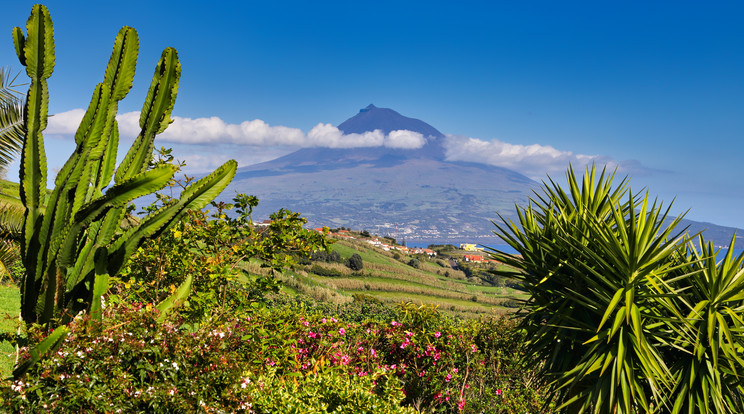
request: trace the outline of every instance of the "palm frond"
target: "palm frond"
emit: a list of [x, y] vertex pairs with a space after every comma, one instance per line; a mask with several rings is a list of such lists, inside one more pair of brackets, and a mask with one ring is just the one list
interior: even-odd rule
[[15, 84], [17, 77], [12, 77], [9, 69], [0, 68], [0, 170], [4, 171], [10, 163], [20, 152], [23, 142], [24, 137], [23, 116], [23, 111], [19, 92], [15, 88], [20, 85]]

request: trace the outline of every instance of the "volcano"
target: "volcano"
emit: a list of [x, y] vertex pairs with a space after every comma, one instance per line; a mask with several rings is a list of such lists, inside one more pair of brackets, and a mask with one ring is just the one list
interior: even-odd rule
[[415, 149], [390, 148], [385, 146], [348, 148], [305, 148], [271, 161], [240, 168], [225, 195], [237, 192], [255, 195], [261, 200], [253, 219], [262, 218], [282, 207], [299, 212], [307, 218], [310, 226], [347, 227], [414, 241], [474, 240], [485, 243], [493, 241], [491, 220], [495, 219], [498, 212], [511, 218], [515, 205], [524, 203], [537, 183], [512, 170], [483, 164], [447, 161], [445, 154], [445, 135], [422, 120], [406, 117], [391, 109], [369, 105], [337, 127], [345, 134], [358, 134], [378, 130], [385, 134], [402, 130], [417, 132], [425, 138], [425, 145]]
[[[239, 168], [235, 178], [221, 198], [226, 199], [237, 193], [253, 194], [259, 198], [260, 204], [254, 211], [254, 219], [267, 218], [270, 213], [283, 208], [302, 213], [308, 220], [308, 226], [348, 227], [357, 230], [364, 230], [409, 241], [434, 243], [466, 241], [488, 244], [500, 242], [493, 236], [491, 220], [499, 220], [499, 215], [514, 220], [516, 213], [515, 205], [525, 205], [539, 184], [519, 173], [509, 169], [485, 164], [447, 161], [445, 148], [446, 136], [426, 122], [404, 116], [393, 110], [369, 105], [337, 127], [345, 134], [358, 134], [378, 130], [385, 134], [402, 130], [417, 132], [426, 140], [423, 146], [413, 149], [390, 148], [385, 146], [348, 148], [304, 148], [271, 161]], [[707, 238], [718, 245], [727, 245], [736, 229], [683, 219], [682, 224], [691, 234], [704, 230]]]

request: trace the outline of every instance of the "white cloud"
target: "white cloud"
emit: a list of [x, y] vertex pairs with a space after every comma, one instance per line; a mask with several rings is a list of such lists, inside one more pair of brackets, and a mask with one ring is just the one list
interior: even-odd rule
[[446, 159], [452, 161], [464, 161], [481, 163], [508, 168], [518, 171], [534, 179], [543, 179], [546, 173], [551, 175], [563, 173], [570, 163], [578, 170], [593, 162], [604, 165], [617, 165], [612, 160], [604, 156], [579, 154], [568, 151], [562, 151], [550, 146], [545, 146], [537, 144], [527, 145], [512, 144], [497, 140], [487, 141], [460, 136], [449, 135], [445, 141]]
[[[173, 116], [173, 122], [157, 140], [185, 144], [231, 144], [255, 146], [270, 146], [346, 148], [383, 146], [402, 149], [416, 149], [424, 145], [426, 141], [421, 134], [406, 130], [393, 131], [387, 136], [379, 130], [357, 134], [345, 134], [332, 124], [320, 123], [314, 127], [306, 134], [300, 129], [281, 126], [272, 126], [261, 120], [245, 121], [239, 124], [229, 124], [218, 117], [190, 118]], [[64, 135], [73, 135], [84, 114], [83, 109], [75, 109], [50, 116], [47, 132], [51, 134]], [[139, 112], [128, 112], [117, 116], [121, 139], [132, 139], [140, 132], [139, 123]]]
[[81, 109], [74, 109], [72, 110], [56, 114], [48, 118], [48, 123], [45, 132], [50, 134], [71, 135], [75, 133], [83, 117], [85, 110]]
[[384, 145], [385, 135], [379, 130], [368, 132], [361, 134], [345, 134], [336, 127], [330, 124], [320, 123], [311, 129], [307, 135], [306, 146], [337, 148], [372, 147]]
[[420, 148], [427, 142], [421, 133], [405, 130], [396, 130], [389, 133], [385, 140], [385, 146], [390, 148], [413, 149]]
[[[393, 131], [386, 135], [380, 130], [357, 134], [345, 134], [330, 123], [319, 123], [306, 133], [299, 129], [282, 126], [272, 126], [259, 119], [230, 125], [218, 117], [190, 118], [173, 116], [174, 121], [163, 134], [158, 136], [158, 141], [165, 141], [175, 146], [181, 146], [181, 155], [194, 170], [210, 170], [228, 158], [245, 158], [237, 160], [243, 165], [266, 161], [285, 154], [299, 147], [353, 148], [382, 146], [399, 149], [417, 149], [426, 144], [426, 138], [420, 133], [404, 130]], [[617, 162], [606, 156], [580, 154], [539, 144], [527, 145], [511, 144], [496, 139], [489, 141], [461, 136], [449, 135], [444, 141], [447, 160], [474, 162], [504, 167], [518, 171], [534, 179], [543, 179], [546, 173], [555, 176], [563, 173], [570, 162], [577, 170], [592, 163], [616, 167], [622, 172], [646, 172], [645, 168], [632, 161]], [[49, 134], [72, 137], [84, 113], [83, 109], [74, 109], [50, 116], [47, 130]], [[139, 112], [129, 112], [117, 116], [122, 141], [132, 140], [139, 132]]]
[[272, 160], [287, 154], [294, 150], [288, 147], [242, 146], [238, 149], [233, 145], [207, 147], [184, 144], [174, 144], [173, 149], [173, 153], [177, 159], [186, 163], [185, 173], [190, 174], [195, 174], [208, 172], [212, 171], [230, 159], [235, 159], [240, 167], [251, 165]]

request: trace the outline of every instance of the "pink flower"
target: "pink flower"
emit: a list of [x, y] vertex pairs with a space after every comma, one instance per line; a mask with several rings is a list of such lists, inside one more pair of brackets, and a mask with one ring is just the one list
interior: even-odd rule
[[458, 369], [457, 368], [453, 368], [453, 372], [456, 373], [458, 372]]
[[327, 319], [326, 318], [322, 318], [321, 321], [322, 323], [326, 323], [327, 321]]
[[471, 348], [472, 352], [477, 352], [478, 350], [476, 346], [475, 345], [471, 345]]
[[502, 395], [502, 391], [501, 389], [497, 389], [496, 391], [496, 395], [502, 396], [500, 395]]
[[345, 330], [344, 328], [340, 328], [338, 332], [339, 332], [340, 335], [344, 335], [345, 334]]
[[439, 338], [441, 335], [441, 333], [437, 331], [438, 332], [435, 332], [434, 336], [436, 337], [434, 338]]
[[450, 382], [452, 378], [452, 375], [451, 374], [447, 374], [447, 377], [445, 379], [446, 382]]
[[462, 411], [464, 409], [465, 401], [462, 397], [458, 402], [457, 404], [459, 412], [460, 411]]
[[394, 320], [391, 323], [391, 324], [393, 327], [401, 325], [400, 323], [399, 323]]

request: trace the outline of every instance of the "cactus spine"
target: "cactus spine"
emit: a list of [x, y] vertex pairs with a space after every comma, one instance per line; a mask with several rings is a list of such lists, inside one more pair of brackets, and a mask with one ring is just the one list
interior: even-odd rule
[[[54, 68], [54, 40], [52, 22], [46, 7], [35, 5], [26, 26], [26, 37], [20, 28], [14, 28], [13, 37], [17, 54], [31, 80], [25, 107], [26, 134], [21, 161], [21, 199], [26, 208], [23, 232], [22, 258], [27, 270], [23, 283], [21, 313], [25, 322], [45, 324], [49, 330], [65, 323], [81, 310], [87, 310], [100, 319], [100, 299], [107, 289], [109, 275], [117, 275], [128, 258], [148, 237], [156, 237], [175, 223], [188, 209], [201, 209], [228, 185], [238, 167], [234, 160], [229, 161], [212, 173], [185, 189], [176, 203], [166, 206], [144, 218], [137, 226], [124, 231], [120, 227], [128, 203], [137, 198], [162, 189], [175, 173], [174, 167], [168, 165], [147, 169], [152, 158], [154, 137], [168, 127], [177, 92], [181, 68], [175, 48], [166, 48], [160, 58], [142, 109], [139, 124], [141, 131], [120, 165], [114, 172], [119, 134], [116, 118], [119, 102], [131, 90], [138, 53], [138, 37], [134, 28], [124, 27], [118, 33], [103, 81], [96, 86], [91, 101], [75, 135], [76, 149], [56, 177], [54, 190], [46, 197], [46, 160], [42, 133], [47, 123], [48, 93], [46, 80]], [[176, 295], [160, 305], [161, 311], [183, 301], [191, 281], [187, 280]]]

